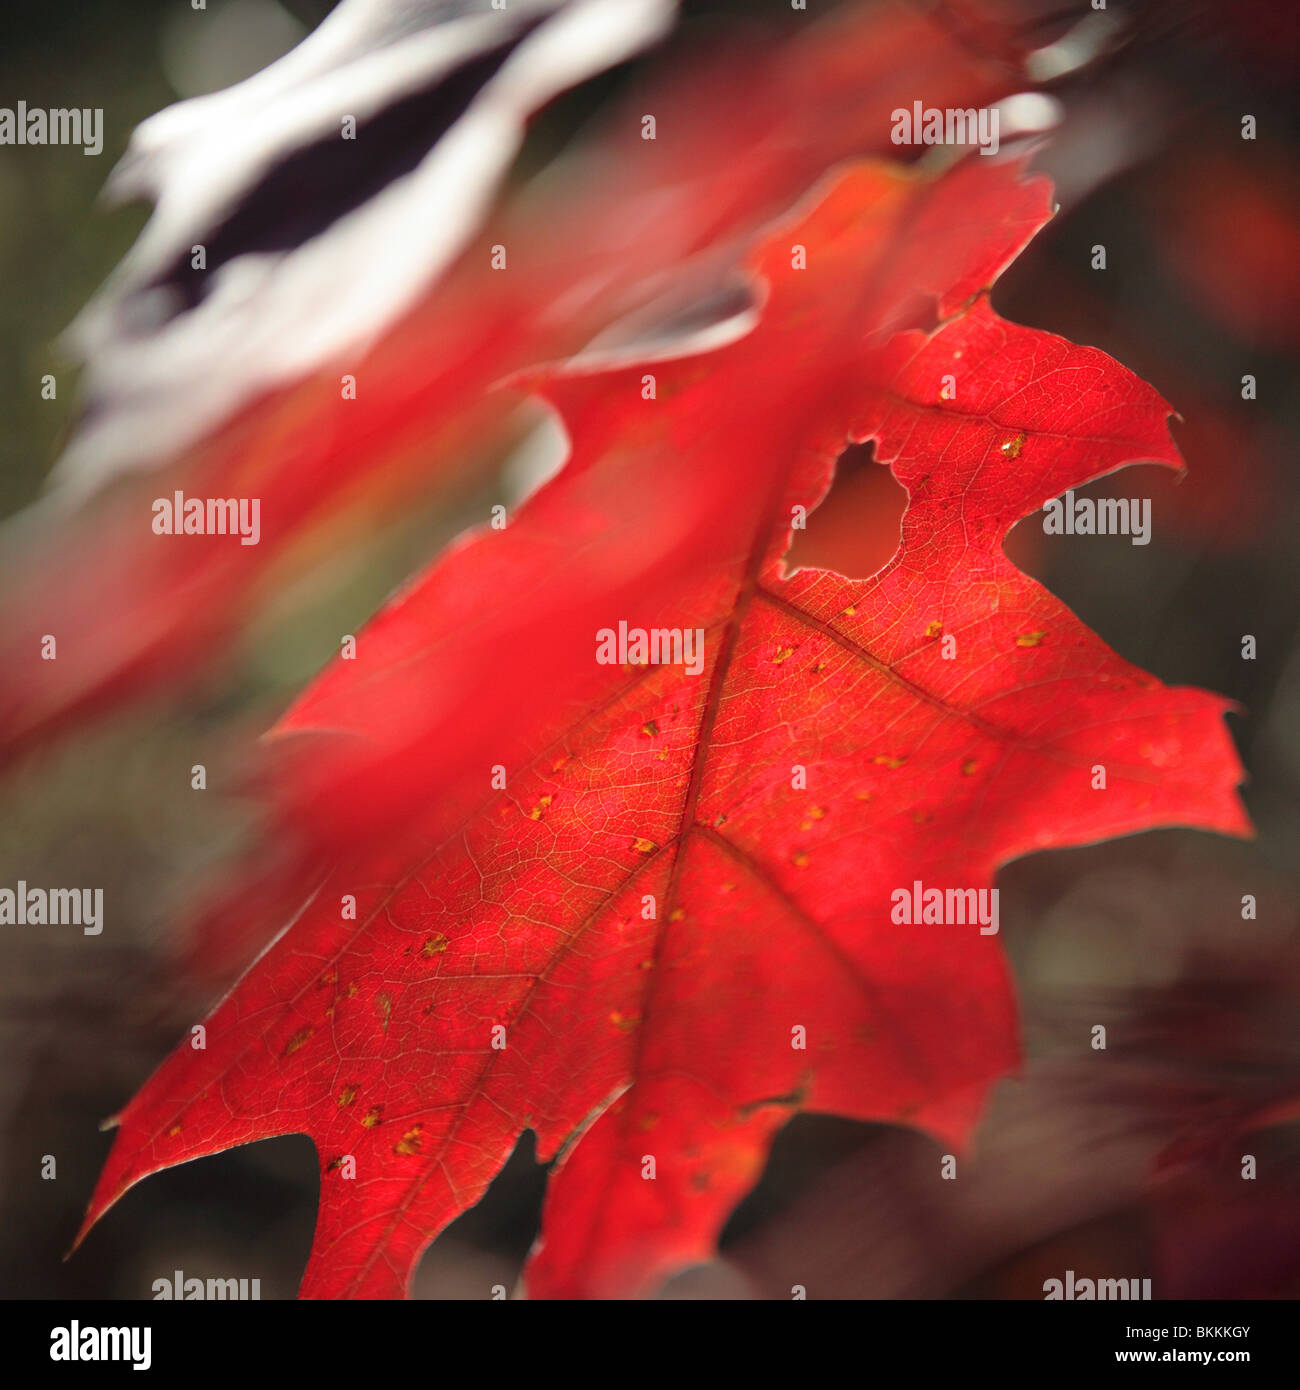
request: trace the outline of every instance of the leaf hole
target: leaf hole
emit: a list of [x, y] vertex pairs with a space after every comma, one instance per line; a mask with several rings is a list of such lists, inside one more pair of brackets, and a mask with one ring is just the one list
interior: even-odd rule
[[838, 459], [832, 486], [824, 501], [807, 518], [806, 529], [796, 530], [785, 562], [787, 574], [799, 566], [832, 570], [851, 578], [869, 578], [890, 562], [898, 547], [907, 495], [888, 467], [875, 462], [873, 443], [847, 446]]

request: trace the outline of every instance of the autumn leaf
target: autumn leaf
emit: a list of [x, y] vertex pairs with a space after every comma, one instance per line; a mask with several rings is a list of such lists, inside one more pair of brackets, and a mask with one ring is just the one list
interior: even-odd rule
[[[920, 1126], [953, 1146], [967, 1143], [988, 1087], [1018, 1062], [1015, 1000], [994, 921], [900, 922], [896, 903], [923, 888], [987, 895], [999, 866], [1024, 853], [1174, 824], [1245, 834], [1223, 699], [1162, 684], [1127, 664], [1002, 553], [1008, 529], [1055, 496], [1136, 459], [1178, 468], [1164, 400], [1104, 354], [999, 319], [987, 289], [1050, 214], [1046, 181], [976, 157], [933, 179], [866, 164], [848, 171], [760, 248], [751, 263], [763, 307], [754, 329], [712, 352], [673, 360], [558, 369], [535, 383], [559, 410], [573, 445], [567, 467], [510, 520], [455, 547], [361, 635], [357, 661], [335, 663], [275, 731], [274, 748], [299, 751], [283, 812], [334, 864], [306, 907], [206, 1022], [206, 1050], [180, 1046], [127, 1107], [85, 1226], [149, 1172], [259, 1138], [304, 1131], [314, 1139], [322, 1168], [320, 1217], [301, 1292], [318, 1297], [401, 1295], [427, 1242], [481, 1195], [526, 1128], [556, 1165], [526, 1286], [534, 1296], [633, 1296], [709, 1253], [727, 1216], [758, 1176], [774, 1133], [800, 1109]], [[897, 554], [869, 580], [783, 565], [792, 529], [825, 495], [845, 444], [869, 442], [909, 495]], [[671, 664], [596, 661], [599, 632], [675, 629], [683, 645]]]

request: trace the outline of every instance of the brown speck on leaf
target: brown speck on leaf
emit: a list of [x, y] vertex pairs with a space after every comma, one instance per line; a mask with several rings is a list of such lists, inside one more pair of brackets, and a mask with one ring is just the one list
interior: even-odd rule
[[973, 775], [978, 769], [979, 765], [977, 760], [970, 759], [963, 763], [962, 770], [963, 775], [968, 776]]
[[330, 1161], [326, 1166], [325, 1170], [327, 1173], [335, 1171], [341, 1167], [344, 1161], [344, 1156], [338, 1156]]
[[1044, 631], [1034, 631], [1018, 635], [1016, 639], [1016, 646], [1024, 648], [1035, 647], [1041, 644], [1042, 640], [1046, 635]]
[[357, 1088], [352, 1085], [347, 1085], [342, 1089], [337, 1098], [336, 1103], [338, 1108], [345, 1108], [351, 1105], [355, 1100], [357, 1093]]
[[1013, 438], [1004, 442], [1000, 447], [1001, 453], [1006, 457], [1014, 460], [1020, 456], [1026, 439], [1026, 434], [1021, 432]]
[[361, 1124], [367, 1129], [375, 1127], [381, 1123], [381, 1115], [382, 1107], [376, 1106], [371, 1109], [361, 1120]]
[[793, 864], [797, 867], [806, 867], [810, 861], [810, 857], [807, 851], [799, 850], [794, 853], [792, 857]]
[[417, 1124], [407, 1130], [399, 1142], [393, 1146], [393, 1152], [400, 1156], [409, 1156], [419, 1152], [422, 1144], [422, 1126]]
[[436, 933], [425, 940], [420, 949], [420, 954], [424, 957], [428, 958], [446, 951], [450, 941], [444, 934]]
[[309, 1026], [301, 1029], [290, 1038], [281, 1054], [282, 1058], [290, 1056], [302, 1047], [314, 1033], [314, 1028]]
[[934, 639], [941, 635], [943, 631], [943, 625], [941, 620], [935, 619], [929, 623], [925, 630], [924, 634], [927, 639]]
[[654, 738], [660, 733], [656, 720], [650, 720], [641, 726], [641, 732], [645, 737]]
[[382, 1029], [386, 1032], [390, 1022], [392, 1007], [392, 997], [386, 992], [381, 992], [376, 999], [376, 1012], [380, 1015]]
[[817, 674], [826, 669], [827, 663], [823, 661], [818, 661], [809, 668], [810, 673]]

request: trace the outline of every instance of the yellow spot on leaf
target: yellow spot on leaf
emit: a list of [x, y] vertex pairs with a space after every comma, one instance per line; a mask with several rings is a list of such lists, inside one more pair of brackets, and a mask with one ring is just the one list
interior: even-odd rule
[[349, 1085], [344, 1087], [337, 1097], [336, 1103], [338, 1108], [345, 1108], [351, 1105], [355, 1100], [357, 1093], [357, 1089], [354, 1085]]
[[427, 958], [446, 951], [450, 940], [443, 934], [437, 933], [425, 940], [422, 944], [420, 954]]
[[381, 1123], [381, 1115], [382, 1107], [376, 1106], [371, 1109], [361, 1120], [361, 1124], [368, 1129], [375, 1127]]
[[1046, 634], [1044, 631], [1034, 631], [1021, 634], [1016, 638], [1016, 645], [1025, 648], [1039, 646]]
[[894, 770], [905, 764], [905, 758], [898, 758], [885, 755], [878, 755], [872, 760], [875, 764]]
[[933, 639], [942, 634], [943, 629], [943, 625], [940, 620], [936, 619], [929, 623], [925, 630], [924, 636], [929, 639]]
[[648, 854], [653, 852], [657, 847], [654, 841], [641, 837], [636, 837], [632, 843], [632, 848], [637, 852], [643, 854]]
[[409, 1156], [419, 1152], [422, 1144], [422, 1126], [417, 1124], [405, 1132], [401, 1140], [393, 1146], [393, 1152], [400, 1156]]
[[1026, 439], [1026, 434], [1022, 432], [1013, 438], [1006, 441], [1000, 446], [1001, 452], [1006, 458], [1015, 459], [1020, 456]]
[[962, 768], [963, 775], [969, 776], [974, 774], [978, 769], [979, 765], [977, 760], [971, 759], [963, 763]]
[[307, 1042], [314, 1032], [314, 1028], [309, 1026], [301, 1029], [292, 1036], [286, 1045], [282, 1053], [282, 1057], [288, 1057], [297, 1051]]
[[782, 664], [793, 652], [793, 647], [784, 647], [773, 657], [773, 664]]
[[657, 721], [651, 720], [641, 726], [641, 733], [647, 737], [653, 738], [657, 736], [659, 732]]

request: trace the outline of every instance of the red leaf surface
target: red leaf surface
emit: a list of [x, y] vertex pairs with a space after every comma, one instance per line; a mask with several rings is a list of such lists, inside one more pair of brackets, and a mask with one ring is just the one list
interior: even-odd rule
[[[573, 440], [569, 465], [501, 530], [467, 538], [363, 632], [356, 661], [335, 664], [282, 723], [275, 743], [311, 749], [285, 806], [334, 857], [329, 880], [207, 1021], [207, 1050], [178, 1049], [126, 1109], [86, 1226], [148, 1172], [262, 1137], [303, 1131], [314, 1138], [323, 1171], [319, 1222], [302, 1292], [319, 1297], [400, 1295], [429, 1239], [480, 1196], [527, 1127], [544, 1159], [559, 1156], [527, 1285], [533, 1296], [632, 1296], [709, 1252], [727, 1216], [758, 1175], [774, 1132], [800, 1108], [920, 1126], [957, 1146], [967, 1141], [988, 1087], [1017, 1063], [1016, 1004], [999, 940], [975, 926], [897, 925], [890, 900], [900, 887], [990, 888], [999, 865], [1028, 852], [1173, 824], [1246, 834], [1221, 698], [1163, 685], [1124, 662], [1002, 553], [1007, 530], [1052, 497], [1136, 459], [1178, 467], [1160, 396], [1102, 353], [1000, 320], [986, 289], [1050, 214], [1047, 183], [977, 157], [931, 181], [869, 164], [849, 171], [752, 261], [765, 301], [754, 331], [712, 354], [549, 375], [541, 384]], [[823, 498], [845, 443], [869, 441], [909, 496], [897, 554], [870, 580], [783, 565], [794, 515]], [[619, 625], [704, 630], [704, 667], [598, 665], [595, 632]]]
[[[847, 155], [889, 151], [890, 109], [919, 97], [938, 106], [984, 104], [1024, 81], [997, 55], [1016, 51], [1006, 31], [982, 25], [975, 41], [907, 7], [869, 4], [816, 24], [794, 14], [789, 37], [711, 49], [656, 72], [580, 151], [497, 207], [454, 264], [430, 287], [412, 286], [413, 304], [385, 333], [325, 368], [247, 402], [205, 440], [142, 479], [131, 479], [75, 516], [39, 510], [11, 541], [0, 581], [15, 611], [0, 649], [0, 758], [48, 739], [72, 719], [190, 678], [214, 660], [270, 582], [296, 573], [377, 516], [390, 517], [411, 498], [462, 482], [517, 430], [499, 386], [511, 372], [575, 352], [611, 324], [675, 288], [721, 278], [768, 220], [785, 212], [824, 170]], [[225, 537], [188, 536], [181, 546], [150, 532], [151, 501], [178, 488], [191, 497], [256, 496], [261, 502], [261, 541], [254, 547], [231, 546]], [[45, 633], [59, 637], [58, 662], [39, 659]], [[357, 401], [340, 400], [341, 372], [357, 377]], [[658, 113], [657, 140], [640, 139], [644, 111]], [[508, 270], [492, 269], [492, 247], [508, 247]]]

